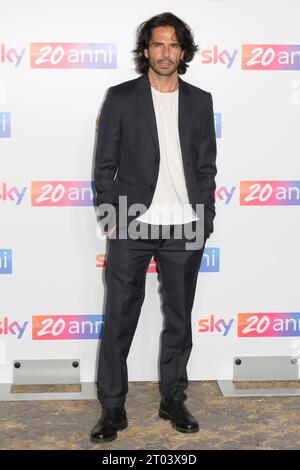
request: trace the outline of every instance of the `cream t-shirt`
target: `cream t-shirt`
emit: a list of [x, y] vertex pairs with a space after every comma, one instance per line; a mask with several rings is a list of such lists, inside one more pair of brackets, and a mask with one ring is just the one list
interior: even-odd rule
[[157, 183], [151, 204], [144, 214], [138, 216], [136, 220], [150, 224], [180, 224], [187, 223], [194, 220], [199, 220], [192, 208], [189, 202], [182, 159], [178, 127], [178, 88], [173, 92], [161, 92], [151, 86], [152, 95], [158, 132], [160, 152], [160, 163]]

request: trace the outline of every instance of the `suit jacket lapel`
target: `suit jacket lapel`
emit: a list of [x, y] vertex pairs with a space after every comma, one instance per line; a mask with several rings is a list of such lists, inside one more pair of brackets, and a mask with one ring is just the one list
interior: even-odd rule
[[[147, 72], [140, 77], [139, 76], [138, 85], [139, 97], [138, 97], [140, 109], [150, 131], [157, 151], [159, 154], [159, 144], [157, 127], [150, 83]], [[189, 103], [188, 96], [190, 93], [185, 82], [179, 77], [178, 116], [178, 124], [181, 149], [183, 158], [185, 158], [185, 149], [186, 129], [188, 124], [189, 108]]]
[[187, 147], [187, 140], [188, 136], [187, 129], [189, 124], [189, 120], [191, 113], [190, 92], [187, 85], [185, 81], [183, 81], [179, 76], [179, 102], [178, 121], [179, 139], [180, 137], [181, 151], [183, 160], [187, 159], [186, 151]]

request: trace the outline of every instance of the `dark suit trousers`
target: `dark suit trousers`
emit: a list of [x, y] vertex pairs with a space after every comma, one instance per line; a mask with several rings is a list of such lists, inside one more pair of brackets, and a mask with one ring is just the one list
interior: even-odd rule
[[184, 250], [184, 239], [179, 240], [174, 238], [174, 226], [170, 225], [171, 239], [163, 238], [161, 230], [158, 238], [140, 239], [108, 239], [108, 249], [105, 276], [107, 291], [104, 328], [99, 350], [97, 384], [98, 399], [103, 407], [111, 407], [124, 405], [128, 391], [128, 383], [127, 358], [136, 329], [145, 295], [145, 287], [147, 271], [152, 256], [156, 258], [164, 318], [164, 325], [162, 333], [160, 363], [160, 392], [163, 397], [173, 396], [184, 401], [187, 397], [184, 391], [188, 388], [187, 365], [192, 348], [191, 314], [193, 305], [197, 280], [206, 239], [202, 248], [195, 250]]

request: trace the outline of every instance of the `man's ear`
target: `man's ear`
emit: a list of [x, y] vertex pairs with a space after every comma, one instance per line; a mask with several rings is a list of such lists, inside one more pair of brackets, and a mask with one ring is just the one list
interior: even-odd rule
[[144, 49], [144, 54], [147, 59], [148, 57], [148, 49]]

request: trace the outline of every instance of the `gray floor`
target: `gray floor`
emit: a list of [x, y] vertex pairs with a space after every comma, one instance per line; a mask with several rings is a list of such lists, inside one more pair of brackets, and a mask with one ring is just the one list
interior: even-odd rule
[[190, 382], [187, 393], [188, 397], [185, 403], [199, 421], [200, 433], [186, 434], [178, 432], [172, 428], [170, 423], [158, 417], [158, 408], [160, 397], [158, 383], [130, 382], [126, 404], [126, 408], [129, 424], [128, 428], [118, 433], [118, 439], [109, 443], [93, 445], [89, 439], [89, 434], [101, 411], [100, 404], [96, 401], [40, 401], [0, 402], [0, 449], [7, 449], [150, 449], [154, 450], [165, 449], [300, 449], [300, 397], [223, 398], [218, 386], [214, 380], [207, 382]]

